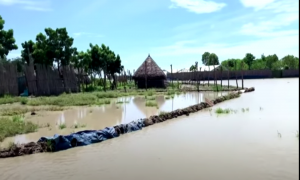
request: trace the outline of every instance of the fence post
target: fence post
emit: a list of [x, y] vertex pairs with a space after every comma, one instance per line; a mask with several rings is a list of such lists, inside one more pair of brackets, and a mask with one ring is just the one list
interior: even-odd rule
[[145, 86], [147, 92], [147, 59], [146, 59], [145, 63], [144, 67], [145, 65]]
[[171, 78], [172, 90], [173, 88], [173, 77], [172, 68], [172, 64], [170, 65], [171, 69]]

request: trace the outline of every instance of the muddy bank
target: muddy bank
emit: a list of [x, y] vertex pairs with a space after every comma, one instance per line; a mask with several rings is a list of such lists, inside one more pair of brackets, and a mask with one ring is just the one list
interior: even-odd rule
[[45, 152], [53, 152], [57, 151], [64, 150], [78, 146], [83, 146], [104, 141], [112, 138], [117, 137], [122, 134], [128, 133], [134, 131], [140, 130], [145, 127], [158, 123], [185, 115], [187, 116], [191, 113], [193, 113], [212, 106], [215, 104], [231, 99], [236, 98], [240, 96], [241, 92], [236, 92], [223, 96], [219, 97], [215, 99], [208, 103], [204, 102], [185, 108], [166, 113], [156, 116], [150, 116], [149, 118], [141, 119], [125, 124], [121, 124], [113, 127], [109, 127], [102, 130], [90, 130], [77, 132], [66, 136], [59, 135], [55, 135], [52, 137], [43, 137], [37, 142], [33, 142], [25, 144], [11, 146], [9, 149], [3, 150], [0, 151], [0, 158], [12, 157]]

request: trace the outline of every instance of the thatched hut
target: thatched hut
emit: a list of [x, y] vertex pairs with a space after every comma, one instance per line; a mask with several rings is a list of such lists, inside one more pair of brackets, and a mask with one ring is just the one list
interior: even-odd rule
[[142, 64], [137, 70], [134, 75], [133, 78], [139, 89], [140, 88], [146, 88], [146, 80], [147, 82], [147, 88], [164, 88], [166, 87], [165, 83], [166, 79], [166, 76], [162, 69], [159, 67], [149, 54], [145, 61]]

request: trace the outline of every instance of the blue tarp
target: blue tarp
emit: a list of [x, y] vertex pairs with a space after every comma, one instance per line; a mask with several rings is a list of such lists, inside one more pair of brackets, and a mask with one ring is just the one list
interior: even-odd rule
[[[56, 134], [52, 137], [42, 137], [37, 141], [40, 142], [50, 142], [52, 145], [53, 151], [57, 151], [64, 150], [74, 147], [79, 146], [83, 146], [95, 143], [98, 143], [108, 139], [114, 138], [119, 136], [120, 134], [116, 131], [114, 127], [107, 127], [105, 129], [101, 130], [88, 130], [76, 132], [69, 135], [64, 135], [66, 136]], [[140, 130], [144, 127], [144, 122], [142, 119], [135, 121], [133, 121], [127, 124], [123, 124], [116, 126], [115, 127], [121, 128], [123, 132], [121, 134], [130, 132]]]

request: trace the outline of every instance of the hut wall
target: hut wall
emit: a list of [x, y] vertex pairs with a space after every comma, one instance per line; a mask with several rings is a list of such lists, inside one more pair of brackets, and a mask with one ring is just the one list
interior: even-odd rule
[[[165, 85], [165, 80], [161, 79], [162, 80], [147, 80], [147, 88], [163, 88], [167, 87]], [[138, 88], [145, 88], [145, 80], [138, 80], [136, 81]]]

